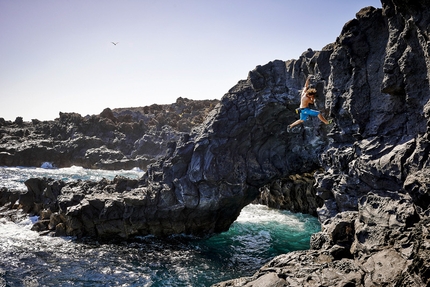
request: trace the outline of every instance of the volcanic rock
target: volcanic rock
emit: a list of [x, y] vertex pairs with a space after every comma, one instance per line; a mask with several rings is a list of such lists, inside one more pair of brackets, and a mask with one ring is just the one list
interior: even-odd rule
[[[330, 143], [320, 157], [324, 172], [315, 174], [317, 194], [325, 201], [318, 212], [323, 231], [312, 236], [311, 250], [295, 252], [277, 257], [268, 263], [251, 277], [231, 280], [213, 286], [430, 286], [429, 189], [430, 170], [429, 165], [430, 90], [429, 85], [430, 58], [428, 22], [430, 22], [429, 1], [410, 1], [382, 0], [383, 9], [368, 7], [357, 13], [357, 18], [347, 23], [334, 44], [325, 70], [331, 70], [325, 89], [326, 107], [336, 124], [328, 135]], [[314, 60], [320, 68], [324, 59]]]
[[[136, 235], [153, 234], [160, 236], [181, 233], [204, 236], [226, 230], [237, 217], [243, 207], [257, 198], [263, 188], [290, 177], [315, 172], [315, 192], [324, 201], [317, 204], [317, 214], [323, 229], [311, 237], [311, 250], [294, 252], [276, 257], [252, 276], [219, 283], [214, 286], [426, 286], [430, 283], [429, 153], [430, 96], [429, 1], [382, 0], [383, 9], [367, 7], [357, 13], [356, 18], [345, 24], [336, 42], [318, 51], [307, 50], [299, 59], [285, 62], [277, 60], [256, 68], [226, 94], [201, 125], [168, 146], [166, 155], [150, 166], [144, 176], [136, 182], [121, 178], [112, 181], [63, 183], [44, 179], [28, 185], [30, 194], [22, 195], [23, 205], [34, 211], [41, 210], [51, 203], [45, 202], [51, 183], [60, 188], [52, 209], [56, 221], [49, 222], [53, 232], [79, 236], [94, 236], [100, 238], [130, 238]], [[313, 74], [312, 83], [318, 90], [317, 108], [326, 116], [335, 120], [333, 125], [325, 126], [317, 119], [308, 120], [296, 132], [286, 133], [286, 126], [298, 118], [294, 111], [299, 104], [300, 90], [309, 74]], [[101, 122], [108, 123], [110, 115], [108, 111]], [[38, 204], [33, 206], [28, 198]]]
[[30, 122], [25, 122], [22, 117], [17, 117], [13, 123], [0, 118], [0, 166], [34, 166], [39, 167], [47, 161], [56, 167], [69, 167], [73, 165], [89, 168], [110, 169], [131, 169], [135, 167], [145, 170], [149, 163], [154, 162], [165, 154], [169, 142], [176, 141], [185, 133], [189, 133], [194, 126], [202, 123], [207, 114], [220, 101], [216, 100], [195, 101], [179, 97], [175, 103], [168, 105], [154, 105], [136, 108], [104, 109], [100, 115], [85, 116], [75, 113], [60, 113], [58, 118], [52, 121], [42, 121], [34, 119]]
[[317, 216], [317, 212], [318, 208], [322, 207], [323, 199], [318, 196], [316, 191], [314, 173], [303, 173], [305, 174], [290, 175], [289, 177], [276, 180], [261, 188], [260, 193], [254, 203], [261, 204], [274, 208], [309, 214]]
[[[150, 166], [142, 178], [132, 184], [124, 184], [125, 179], [105, 180], [96, 183], [86, 181], [66, 183], [43, 179], [31, 179], [26, 182], [29, 192], [21, 194], [20, 205], [28, 212], [38, 213], [47, 208], [64, 218], [62, 228], [69, 235], [81, 237], [90, 236], [102, 239], [115, 238], [128, 238], [138, 235], [152, 234], [160, 236], [183, 233], [198, 236], [207, 236], [227, 230], [237, 217], [243, 207], [253, 201], [258, 195], [261, 187], [292, 174], [300, 174], [317, 169], [320, 165], [318, 157], [327, 144], [326, 127], [317, 120], [308, 121], [299, 133], [286, 133], [283, 127], [297, 118], [294, 110], [299, 99], [299, 87], [303, 85], [306, 75], [302, 76], [296, 87], [286, 87], [286, 80], [290, 75], [284, 62], [277, 60], [251, 71], [247, 81], [241, 81], [224, 96], [220, 104], [214, 108], [202, 125], [195, 127], [191, 133], [168, 145], [166, 156]], [[107, 151], [107, 147], [87, 150], [87, 157], [107, 158], [99, 155]], [[79, 117], [71, 115], [68, 121], [79, 121]], [[51, 228], [58, 226], [58, 222], [50, 222]], [[57, 194], [54, 199], [45, 195]], [[303, 141], [310, 143], [303, 146]]]

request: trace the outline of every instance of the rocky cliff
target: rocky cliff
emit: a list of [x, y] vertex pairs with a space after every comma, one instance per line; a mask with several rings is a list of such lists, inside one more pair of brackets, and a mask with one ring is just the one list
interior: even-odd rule
[[[282, 255], [268, 263], [252, 277], [238, 279], [218, 284], [215, 286], [430, 286], [430, 229], [429, 208], [430, 168], [429, 163], [430, 91], [429, 87], [430, 57], [429, 41], [430, 1], [408, 1], [382, 0], [383, 9], [365, 8], [357, 13], [357, 17], [346, 24], [335, 43], [327, 47], [327, 56], [317, 55], [307, 61], [309, 72], [323, 75], [326, 82], [325, 91], [326, 109], [336, 124], [328, 135], [329, 144], [321, 155], [319, 160], [325, 171], [316, 175], [317, 193], [325, 202], [318, 212], [323, 230], [311, 238], [311, 250]], [[329, 77], [324, 76], [324, 71], [330, 71]], [[300, 60], [286, 65], [297, 65]]]
[[176, 141], [185, 133], [189, 133], [194, 126], [201, 124], [209, 112], [220, 101], [216, 100], [195, 101], [179, 97], [175, 103], [168, 105], [154, 105], [137, 108], [106, 109], [98, 115], [87, 116], [83, 117], [76, 113], [60, 113], [58, 118], [52, 121], [41, 121], [34, 119], [30, 122], [25, 122], [20, 116], [13, 122], [0, 118], [0, 166], [40, 166], [45, 162], [49, 162], [57, 167], [82, 166], [86, 168], [117, 169], [130, 169], [137, 166], [145, 171], [147, 165], [164, 156], [169, 142]]
[[[177, 233], [205, 235], [226, 230], [238, 215], [242, 207], [256, 199], [262, 188], [297, 174], [314, 173], [317, 194], [321, 199], [317, 213], [322, 225], [322, 231], [311, 238], [311, 250], [291, 253], [277, 257], [252, 276], [221, 283], [216, 286], [425, 286], [430, 284], [429, 157], [430, 98], [429, 77], [430, 66], [429, 45], [430, 1], [382, 0], [383, 9], [365, 8], [358, 12], [355, 18], [346, 24], [336, 42], [317, 52], [308, 49], [299, 59], [285, 62], [277, 60], [258, 67], [229, 91], [201, 125], [169, 146], [166, 156], [150, 166], [143, 178], [135, 181], [119, 178], [113, 181], [65, 183], [39, 179], [27, 181], [28, 193], [19, 195], [20, 204], [28, 210], [52, 210], [42, 227], [60, 234], [106, 237], [128, 237], [144, 234], [167, 235]], [[286, 133], [286, 126], [297, 118], [294, 109], [299, 105], [299, 91], [309, 73], [313, 75], [312, 83], [318, 90], [317, 107], [335, 123], [326, 127], [317, 119], [308, 121], [297, 131]], [[4, 191], [2, 202], [10, 202], [18, 195]]]
[[[259, 194], [261, 188], [275, 180], [291, 175], [316, 170], [320, 165], [317, 157], [328, 143], [325, 127], [317, 121], [309, 122], [307, 127], [296, 133], [287, 134], [284, 127], [296, 118], [294, 111], [298, 100], [298, 88], [302, 85], [306, 75], [302, 74], [296, 85], [289, 88], [286, 83], [289, 75], [284, 61], [275, 61], [251, 71], [247, 80], [241, 81], [226, 94], [220, 103], [209, 114], [202, 125], [195, 127], [190, 134], [184, 134], [179, 141], [170, 143], [166, 156], [150, 166], [144, 176], [138, 182], [118, 178], [113, 181], [64, 183], [47, 179], [32, 179], [27, 182], [28, 192], [20, 196], [19, 205], [25, 210], [39, 214], [48, 209], [52, 215], [45, 223], [45, 227], [55, 233], [79, 236], [95, 236], [101, 238], [121, 237], [126, 238], [138, 235], [154, 234], [160, 236], [181, 233], [204, 236], [227, 230], [237, 217], [243, 207], [253, 201]], [[303, 146], [303, 140], [310, 143]]]

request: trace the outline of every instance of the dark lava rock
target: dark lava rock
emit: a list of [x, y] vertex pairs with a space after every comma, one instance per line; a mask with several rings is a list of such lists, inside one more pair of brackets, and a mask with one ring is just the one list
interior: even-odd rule
[[58, 118], [53, 121], [41, 121], [34, 119], [30, 122], [24, 122], [22, 117], [18, 117], [14, 122], [0, 120], [0, 166], [40, 166], [45, 162], [49, 162], [57, 167], [82, 166], [86, 168], [115, 169], [130, 169], [137, 167], [146, 170], [147, 165], [164, 156], [169, 142], [176, 141], [184, 134], [189, 133], [193, 127], [201, 123], [207, 115], [219, 101], [213, 100], [195, 101], [178, 97], [177, 102], [169, 105], [154, 105], [136, 108], [106, 109], [99, 115], [95, 115], [83, 117], [76, 113], [60, 113]]
[[305, 173], [303, 174], [291, 175], [286, 178], [276, 180], [265, 186], [260, 189], [260, 193], [258, 197], [254, 202], [255, 203], [261, 204], [278, 209], [289, 210], [293, 212], [297, 212], [311, 214], [317, 216], [317, 211], [323, 204], [323, 199], [318, 196], [316, 191], [314, 173]]
[[[26, 182], [29, 191], [20, 196], [20, 205], [25, 211], [37, 214], [46, 209], [64, 219], [60, 222], [49, 222], [53, 232], [57, 232], [56, 227], [61, 226], [61, 235], [65, 229], [67, 235], [97, 237], [102, 239], [127, 238], [137, 235], [153, 234], [159, 236], [183, 233], [198, 236], [206, 236], [227, 230], [239, 214], [242, 208], [254, 200], [260, 192], [260, 188], [277, 179], [283, 178], [291, 174], [300, 174], [319, 167], [318, 157], [327, 144], [326, 131], [318, 120], [308, 122], [300, 133], [286, 134], [283, 127], [295, 118], [294, 108], [299, 96], [298, 89], [303, 83], [306, 75], [296, 88], [285, 86], [285, 80], [288, 75], [285, 63], [281, 61], [274, 61], [251, 72], [247, 81], [241, 81], [224, 96], [220, 104], [215, 107], [203, 124], [194, 128], [190, 135], [184, 136], [178, 141], [168, 145], [166, 156], [150, 166], [144, 176], [138, 182], [117, 177], [112, 181], [64, 183], [47, 179], [31, 179]], [[103, 148], [87, 151], [89, 157], [103, 158]], [[263, 86], [259, 83], [258, 92], [254, 89], [252, 79], [264, 79]], [[303, 140], [310, 143], [303, 146]], [[44, 230], [38, 225], [37, 230]]]
[[[301, 175], [323, 169], [315, 174], [315, 192], [324, 201], [317, 203], [317, 214], [323, 229], [311, 238], [311, 250], [294, 252], [276, 257], [252, 276], [219, 283], [214, 286], [428, 286], [430, 282], [429, 156], [430, 98], [430, 54], [429, 45], [430, 1], [382, 0], [383, 9], [368, 7], [357, 13], [356, 18], [346, 24], [337, 40], [319, 52], [308, 50], [298, 60], [284, 61], [277, 60], [256, 68], [226, 94], [201, 125], [168, 146], [166, 155], [150, 166], [144, 176], [138, 181], [119, 178], [112, 181], [63, 183], [44, 180], [29, 182], [29, 195], [22, 195], [22, 206], [39, 213], [52, 204], [51, 233], [104, 238], [129, 238], [135, 235], [152, 234], [163, 236], [180, 233], [205, 236], [226, 230], [237, 217], [243, 207], [257, 198], [262, 188], [279, 183], [293, 175]], [[285, 133], [286, 125], [296, 120], [295, 108], [299, 105], [299, 91], [309, 73], [313, 75], [312, 83], [318, 90], [317, 106], [326, 116], [334, 119], [334, 125], [324, 126], [318, 119], [307, 121], [297, 132]], [[50, 199], [49, 189], [59, 196]], [[110, 121], [110, 113], [101, 122]]]
[[430, 61], [428, 24], [430, 20], [429, 1], [410, 1], [382, 0], [383, 9], [365, 8], [356, 14], [357, 18], [347, 23], [335, 43], [329, 46], [332, 50], [327, 63], [323, 59], [315, 60], [319, 69], [331, 71], [326, 86], [326, 108], [336, 124], [329, 134], [330, 143], [320, 157], [324, 172], [315, 174], [317, 194], [325, 201], [317, 212], [323, 229], [311, 238], [311, 250], [295, 252], [279, 256], [268, 263], [251, 277], [231, 280], [213, 286], [430, 286], [430, 277], [429, 160], [430, 95], [429, 82]]

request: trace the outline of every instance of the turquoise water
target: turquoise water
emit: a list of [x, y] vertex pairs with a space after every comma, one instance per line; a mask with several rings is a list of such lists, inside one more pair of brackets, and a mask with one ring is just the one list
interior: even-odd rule
[[[0, 215], [0, 286], [209, 286], [214, 283], [234, 278], [251, 275], [274, 256], [294, 250], [308, 249], [310, 235], [320, 230], [320, 223], [312, 216], [271, 209], [261, 205], [249, 205], [243, 209], [240, 216], [227, 232], [216, 235], [208, 239], [195, 239], [183, 236], [176, 236], [161, 240], [150, 236], [138, 238], [132, 242], [123, 242], [115, 244], [101, 244], [95, 241], [77, 242], [72, 238], [55, 238], [41, 236], [30, 230], [32, 223], [38, 219], [25, 216], [13, 223]], [[141, 170], [120, 171], [85, 170], [79, 167], [64, 169], [18, 168], [0, 168], [0, 186], [11, 188], [24, 189], [22, 182], [30, 177], [50, 177], [66, 180], [86, 179], [99, 180], [104, 177], [110, 179], [119, 174], [137, 178], [144, 174]]]

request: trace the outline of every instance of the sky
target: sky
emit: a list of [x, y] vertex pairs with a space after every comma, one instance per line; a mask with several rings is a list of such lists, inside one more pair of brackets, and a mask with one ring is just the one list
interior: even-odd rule
[[256, 67], [277, 59], [282, 60], [298, 59], [307, 49], [320, 50], [326, 45], [335, 41], [345, 23], [354, 18], [359, 9], [369, 6], [381, 8], [380, 0], [357, 0], [353, 1], [335, 0], [101, 0], [0, 0], [0, 118], [13, 121], [18, 115], [28, 122], [33, 119], [52, 120], [58, 117], [60, 112], [77, 112], [83, 116], [98, 114], [106, 108], [140, 107], [155, 104], [173, 104], [178, 97], [200, 100], [205, 99], [219, 99], [239, 81], [247, 78], [248, 72]]

